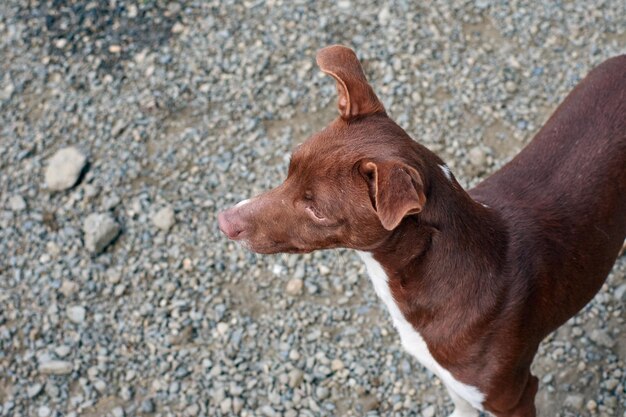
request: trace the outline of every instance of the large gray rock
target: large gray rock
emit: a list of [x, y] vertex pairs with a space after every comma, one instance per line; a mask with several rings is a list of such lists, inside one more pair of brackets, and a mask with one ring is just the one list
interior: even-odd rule
[[83, 225], [84, 239], [85, 247], [91, 252], [95, 254], [102, 252], [102, 250], [116, 238], [120, 232], [120, 226], [109, 213], [93, 213], [86, 218]]
[[48, 161], [48, 165], [45, 172], [45, 181], [49, 190], [54, 191], [59, 191], [68, 189], [75, 185], [79, 178], [81, 173], [87, 162], [86, 156], [79, 150], [75, 147], [67, 147], [56, 152]]

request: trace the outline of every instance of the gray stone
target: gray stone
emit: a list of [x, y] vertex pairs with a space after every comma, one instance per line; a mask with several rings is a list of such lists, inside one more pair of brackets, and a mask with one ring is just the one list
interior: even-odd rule
[[276, 417], [280, 415], [269, 405], [265, 405], [260, 408], [261, 415], [267, 417]]
[[505, 88], [507, 92], [511, 93], [515, 93], [517, 90], [517, 84], [514, 82], [510, 80], [505, 83]]
[[333, 359], [331, 362], [331, 370], [334, 372], [340, 371], [340, 370], [344, 369], [344, 363], [339, 359]]
[[83, 227], [85, 247], [94, 254], [97, 254], [103, 251], [119, 234], [121, 229], [119, 225], [109, 213], [93, 213], [84, 220]]
[[44, 405], [39, 407], [37, 413], [38, 417], [49, 417], [51, 414], [51, 409], [48, 407]]
[[123, 408], [118, 406], [118, 407], [113, 408], [111, 412], [112, 417], [124, 417], [125, 415], [124, 409]]
[[293, 370], [289, 372], [289, 385], [291, 388], [295, 388], [299, 386], [303, 380], [304, 374], [301, 370], [297, 369], [293, 369]]
[[105, 381], [101, 379], [98, 379], [93, 382], [94, 389], [95, 388], [99, 393], [104, 394], [107, 390], [107, 385]]
[[190, 405], [184, 411], [185, 416], [192, 417], [196, 417], [198, 414], [200, 410], [199, 405], [195, 403]]
[[164, 231], [169, 231], [175, 223], [175, 214], [173, 208], [170, 206], [165, 206], [156, 212], [152, 218], [153, 224], [158, 228]]
[[120, 389], [120, 398], [126, 402], [130, 401], [133, 397], [133, 392], [131, 388], [127, 385], [123, 385]]
[[373, 395], [369, 395], [363, 397], [359, 399], [357, 404], [361, 412], [365, 414], [370, 411], [378, 409], [380, 405], [380, 403], [377, 397]]
[[582, 395], [574, 394], [570, 394], [565, 398], [564, 402], [564, 406], [572, 408], [576, 410], [578, 410], [582, 409], [584, 402], [584, 398]]
[[49, 380], [45, 385], [44, 390], [47, 395], [52, 399], [56, 399], [60, 396], [60, 391], [59, 387]]
[[294, 296], [301, 295], [303, 290], [304, 284], [303, 280], [296, 278], [291, 278], [287, 283], [285, 287], [285, 290], [287, 294]]
[[38, 383], [34, 383], [27, 388], [27, 395], [29, 399], [35, 398], [36, 397], [42, 392], [43, 386], [42, 384]]
[[86, 310], [84, 307], [80, 306], [71, 306], [73, 307], [68, 307], [66, 313], [68, 318], [73, 322], [77, 324], [80, 324], [84, 322], [86, 315]]
[[220, 402], [220, 409], [222, 413], [223, 414], [227, 414], [231, 412], [232, 408], [232, 399], [230, 398], [226, 398]]
[[470, 163], [476, 167], [484, 167], [486, 163], [486, 154], [485, 150], [481, 147], [473, 147], [469, 152], [468, 156]]
[[87, 162], [87, 158], [78, 148], [71, 146], [58, 151], [48, 160], [48, 164], [45, 173], [45, 181], [49, 190], [54, 191], [60, 191], [68, 189], [75, 185], [79, 178], [81, 173]]
[[604, 382], [604, 384], [607, 390], [611, 391], [615, 389], [619, 384], [620, 382], [618, 379], [614, 378], [610, 378]]
[[5, 88], [0, 89], [0, 100], [9, 100], [12, 96], [15, 90], [15, 86], [11, 83], [7, 83], [4, 87]]
[[70, 353], [71, 349], [69, 346], [65, 345], [63, 345], [56, 347], [54, 350], [55, 354], [60, 358], [64, 358], [65, 357]]
[[154, 413], [155, 409], [154, 399], [149, 398], [142, 400], [140, 410], [141, 408], [141, 412], [149, 414]]
[[170, 385], [168, 389], [169, 393], [172, 394], [177, 394], [180, 390], [180, 383], [177, 381], [173, 381]]
[[112, 193], [112, 194], [108, 196], [103, 200], [102, 205], [103, 209], [106, 210], [112, 210], [121, 203], [121, 199], [120, 198], [116, 193]]
[[422, 416], [425, 417], [434, 417], [435, 415], [436, 409], [434, 405], [430, 405], [423, 409], [422, 412]]
[[621, 302], [626, 304], [626, 283], [618, 286], [613, 292], [615, 299]]
[[234, 397], [232, 403], [232, 409], [235, 414], [236, 415], [240, 415], [241, 411], [243, 408], [244, 403], [242, 399], [238, 397]]
[[611, 348], [615, 345], [615, 342], [607, 330], [603, 329], [593, 329], [589, 335], [590, 339], [597, 344], [604, 347]]
[[114, 295], [117, 297], [123, 295], [126, 288], [125, 284], [119, 284], [115, 286], [114, 291]]
[[278, 393], [274, 392], [270, 392], [268, 396], [268, 400], [271, 401], [269, 402], [275, 405], [280, 405], [281, 403], [281, 397]]
[[69, 297], [75, 293], [78, 289], [78, 284], [72, 281], [66, 280], [64, 280], [59, 290], [66, 298]]
[[19, 195], [14, 195], [10, 197], [9, 202], [9, 206], [11, 210], [15, 212], [19, 212], [25, 210], [27, 207], [26, 203], [23, 197]]
[[66, 375], [72, 372], [73, 366], [71, 362], [59, 360], [50, 360], [45, 362], [44, 362], [39, 365], [39, 371], [44, 374], [57, 375]]
[[384, 6], [385, 7], [382, 7], [378, 14], [378, 20], [380, 24], [384, 26], [388, 24], [390, 19], [390, 11], [388, 7]]
[[324, 400], [328, 398], [330, 396], [330, 392], [329, 389], [323, 386], [318, 386], [316, 389], [316, 395], [320, 400]]

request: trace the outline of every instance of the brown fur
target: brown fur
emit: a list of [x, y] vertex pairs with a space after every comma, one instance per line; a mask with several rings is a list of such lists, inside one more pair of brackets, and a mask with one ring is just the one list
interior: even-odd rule
[[300, 252], [339, 247], [370, 251], [386, 270], [392, 294], [404, 316], [423, 337], [433, 357], [457, 379], [480, 389], [486, 396], [484, 408], [499, 417], [535, 416], [534, 400], [538, 380], [530, 374], [530, 366], [540, 341], [583, 307], [601, 287], [626, 237], [626, 55], [610, 59], [592, 71], [569, 95], [529, 145], [507, 165], [468, 192], [442, 172], [440, 158], [412, 139], [388, 117], [366, 80], [354, 52], [345, 47], [335, 46], [323, 49], [317, 57], [321, 68], [337, 80], [340, 117], [295, 150], [286, 181], [274, 190], [219, 215], [220, 227], [229, 237], [243, 241], [259, 253]]

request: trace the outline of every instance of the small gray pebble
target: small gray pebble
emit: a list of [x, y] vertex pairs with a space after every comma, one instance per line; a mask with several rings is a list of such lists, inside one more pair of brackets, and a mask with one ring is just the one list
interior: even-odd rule
[[144, 413], [153, 413], [155, 410], [155, 404], [153, 399], [149, 398], [145, 399], [141, 402], [141, 411]]
[[44, 405], [39, 407], [37, 413], [38, 417], [49, 417], [51, 414], [51, 409], [48, 407]]
[[576, 410], [578, 410], [582, 409], [584, 402], [584, 400], [583, 396], [576, 394], [570, 394], [565, 398], [564, 402], [564, 406], [572, 408]]
[[486, 163], [486, 154], [483, 148], [479, 147], [473, 147], [469, 152], [468, 156], [470, 163], [476, 167], [484, 167]]
[[327, 387], [322, 386], [318, 386], [316, 389], [316, 395], [320, 400], [324, 400], [328, 398], [330, 394], [330, 392]]
[[304, 281], [302, 279], [294, 278], [288, 281], [285, 287], [285, 291], [288, 295], [295, 296], [301, 295], [303, 290], [304, 285]]
[[72, 372], [73, 366], [71, 362], [59, 360], [50, 360], [39, 365], [39, 371], [44, 374], [57, 375], [64, 375], [68, 374]]
[[304, 375], [304, 374], [301, 370], [297, 369], [293, 369], [289, 374], [289, 385], [291, 388], [295, 388], [299, 386], [303, 379]]
[[604, 347], [611, 348], [615, 345], [615, 342], [607, 330], [603, 329], [593, 329], [589, 335], [590, 339], [599, 345]]
[[171, 227], [175, 224], [175, 214], [173, 209], [170, 205], [162, 208], [153, 215], [152, 220], [154, 225], [158, 228], [164, 231], [169, 231]]
[[11, 210], [15, 212], [19, 212], [25, 210], [27, 206], [25, 201], [23, 197], [19, 195], [13, 195], [9, 200], [9, 206]]
[[232, 406], [232, 399], [230, 398], [226, 398], [220, 402], [220, 409], [222, 413], [223, 414], [227, 414], [231, 412]]
[[86, 315], [86, 310], [84, 307], [80, 306], [72, 306], [67, 309], [66, 314], [67, 312], [67, 317], [73, 322], [77, 324], [80, 324], [84, 322]]
[[27, 395], [30, 399], [34, 398], [41, 393], [42, 389], [43, 389], [43, 385], [39, 383], [35, 383], [27, 388]]

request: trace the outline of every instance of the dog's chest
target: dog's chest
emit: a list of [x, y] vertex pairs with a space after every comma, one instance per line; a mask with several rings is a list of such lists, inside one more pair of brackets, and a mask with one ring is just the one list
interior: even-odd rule
[[406, 319], [400, 310], [393, 297], [389, 288], [387, 275], [382, 267], [373, 257], [369, 252], [357, 252], [366, 265], [367, 270], [376, 292], [386, 306], [391, 316], [394, 326], [397, 330], [400, 336], [401, 342], [404, 349], [416, 358], [427, 368], [441, 379], [449, 390], [453, 391], [459, 396], [467, 401], [475, 408], [482, 410], [482, 403], [484, 400], [484, 395], [475, 387], [463, 383], [455, 379], [449, 371], [439, 365], [430, 352], [426, 343], [420, 334]]

